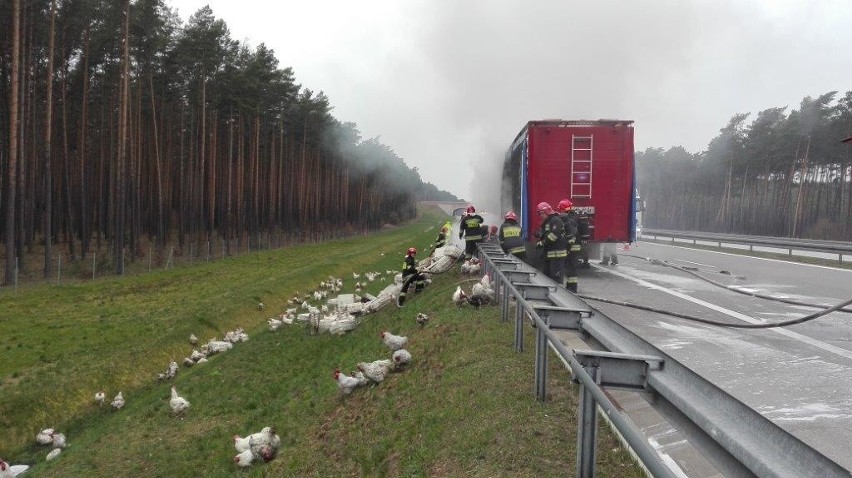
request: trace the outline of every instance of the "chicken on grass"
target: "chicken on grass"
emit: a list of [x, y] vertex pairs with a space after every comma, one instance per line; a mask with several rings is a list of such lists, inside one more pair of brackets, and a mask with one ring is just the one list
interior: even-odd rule
[[395, 335], [387, 331], [383, 331], [381, 334], [382, 341], [388, 348], [394, 351], [404, 348], [407, 343], [408, 339], [406, 336], [401, 336]]
[[452, 296], [452, 300], [458, 307], [465, 303], [467, 296], [460, 286], [458, 286]]
[[415, 320], [421, 327], [425, 327], [429, 321], [430, 320], [430, 316], [424, 313], [418, 313], [415, 318]]
[[375, 383], [381, 383], [387, 376], [394, 367], [393, 361], [389, 359], [385, 359], [383, 360], [377, 360], [369, 363], [363, 362], [359, 362], [357, 365], [358, 370], [362, 372], [366, 378]]
[[281, 441], [274, 427], [264, 427], [261, 431], [250, 435], [243, 438], [238, 435], [234, 435], [233, 439], [235, 448], [238, 453], [234, 458], [234, 461], [237, 466], [246, 467], [256, 460], [261, 459], [265, 462], [271, 461], [276, 455], [281, 445]]
[[95, 402], [100, 406], [102, 406], [105, 400], [105, 393], [104, 391], [100, 391], [95, 394]]
[[171, 410], [175, 414], [180, 414], [184, 412], [190, 408], [190, 402], [183, 397], [179, 396], [179, 395], [174, 386], [171, 386], [171, 397], [169, 402]]
[[358, 378], [354, 376], [349, 376], [343, 373], [338, 369], [336, 369], [333, 375], [335, 380], [337, 381], [340, 392], [344, 395], [348, 395], [356, 388], [363, 385], [365, 383]]
[[394, 363], [397, 370], [401, 370], [406, 367], [410, 364], [412, 357], [408, 351], [404, 349], [400, 349], [393, 352], [392, 359]]
[[25, 472], [29, 469], [29, 465], [11, 465], [0, 458], [0, 478], [13, 478], [19, 476]]
[[55, 431], [53, 428], [42, 429], [37, 435], [36, 438], [37, 443], [43, 445], [52, 444]]
[[254, 459], [254, 455], [252, 454], [251, 450], [247, 449], [234, 456], [233, 460], [235, 464], [239, 467], [247, 467], [251, 465]]
[[113, 398], [115, 399], [111, 402], [111, 406], [116, 410], [120, 410], [125, 404], [125, 400], [122, 394], [122, 392], [120, 392]]

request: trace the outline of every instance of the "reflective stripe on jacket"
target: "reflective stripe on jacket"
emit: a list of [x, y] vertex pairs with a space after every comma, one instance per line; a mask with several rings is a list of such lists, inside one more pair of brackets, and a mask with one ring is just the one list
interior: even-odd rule
[[460, 224], [459, 238], [464, 237], [466, 241], [477, 241], [483, 238], [481, 230], [481, 227], [484, 221], [482, 217], [477, 214], [462, 217]]

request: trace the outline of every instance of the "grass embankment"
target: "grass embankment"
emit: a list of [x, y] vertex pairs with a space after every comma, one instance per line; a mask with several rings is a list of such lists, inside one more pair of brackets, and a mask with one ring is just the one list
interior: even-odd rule
[[[329, 275], [345, 278], [345, 291], [353, 290], [352, 272], [398, 270], [405, 248], [427, 244], [444, 218], [426, 210], [421, 218], [409, 225], [358, 238], [270, 251], [182, 269], [69, 286], [40, 286], [17, 293], [1, 292], [0, 327], [0, 455], [11, 462], [35, 464], [30, 476], [404, 476], [552, 476], [569, 474], [575, 465], [576, 393], [558, 359], [551, 360], [550, 400], [542, 405], [532, 395], [533, 364], [531, 340], [524, 354], [513, 353], [511, 325], [499, 321], [499, 309], [458, 309], [448, 300], [459, 278], [456, 270], [440, 276], [400, 311], [394, 307], [366, 317], [360, 327], [344, 336], [310, 336], [300, 324], [268, 332], [265, 318], [276, 314], [297, 291], [304, 294]], [[410, 336], [408, 349], [414, 357], [410, 370], [392, 375], [382, 384], [341, 398], [331, 374], [336, 367], [349, 372], [357, 362], [389, 357], [389, 351], [380, 343], [379, 332], [385, 329]], [[193, 332], [203, 341], [239, 326], [245, 327], [252, 339], [200, 366], [181, 369], [173, 383], [155, 381], [170, 359], [179, 361], [192, 350], [186, 339]], [[241, 471], [234, 468], [231, 435], [252, 433], [267, 425], [276, 425], [284, 445], [276, 460]], [[607, 430], [601, 430], [598, 453], [598, 476], [643, 476]], [[50, 448], [33, 445], [37, 430], [52, 426], [66, 434], [69, 445], [55, 462], [43, 461]], [[184, 419], [172, 417], [167, 403], [171, 383], [193, 404]], [[120, 412], [93, 404], [93, 393], [104, 388], [108, 401], [121, 389], [128, 404]], [[419, 310], [433, 315], [432, 321], [422, 330], [413, 320]], [[367, 290], [376, 293], [387, 284], [376, 281]], [[268, 307], [262, 312], [255, 307], [261, 299]]]

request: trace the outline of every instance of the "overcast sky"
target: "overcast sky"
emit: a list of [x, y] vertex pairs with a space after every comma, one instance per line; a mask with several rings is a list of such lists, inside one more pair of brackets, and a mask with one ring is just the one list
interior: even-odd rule
[[681, 0], [572, 1], [568, 0], [314, 0], [307, 2], [244, 0], [166, 0], [184, 19], [208, 3], [217, 17], [226, 20], [233, 38], [256, 46], [262, 42], [274, 50], [283, 67], [291, 66], [302, 86], [328, 94], [338, 120], [356, 122], [365, 139], [378, 136], [425, 179], [459, 196], [476, 201], [484, 190], [496, 188], [494, 172], [510, 142], [528, 120], [545, 118], [584, 119], [614, 118], [635, 120], [635, 148], [682, 146], [693, 152], [701, 151], [734, 114], [782, 106], [797, 107], [803, 96], [852, 90], [852, 4], [847, 0], [794, 1], [788, 0], [685, 1]]

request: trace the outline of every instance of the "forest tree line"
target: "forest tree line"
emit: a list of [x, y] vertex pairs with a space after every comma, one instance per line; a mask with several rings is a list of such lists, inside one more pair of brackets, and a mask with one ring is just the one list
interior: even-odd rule
[[292, 68], [281, 68], [274, 52], [262, 44], [254, 48], [231, 38], [227, 25], [205, 6], [184, 22], [161, 0], [112, 2], [101, 0], [11, 0], [0, 2], [0, 205], [6, 285], [12, 280], [17, 255], [44, 254], [44, 276], [49, 273], [52, 248], [59, 245], [72, 260], [86, 257], [92, 250], [110, 250], [115, 271], [122, 274], [125, 260], [138, 259], [145, 243], [183, 245], [215, 238], [238, 245], [262, 232], [283, 234], [294, 240], [318, 240], [367, 230], [412, 218], [419, 199], [456, 199], [453, 195], [421, 180], [418, 172], [377, 139], [363, 139], [355, 124], [335, 120], [328, 97], [297, 84]]
[[852, 142], [841, 142], [852, 135], [852, 90], [840, 96], [833, 90], [815, 98], [805, 97], [796, 110], [784, 106], [766, 109], [753, 116], [749, 113], [735, 114], [703, 152], [693, 154], [679, 146], [668, 149], [652, 148], [636, 153], [637, 182], [647, 205], [643, 218], [645, 227], [654, 228], [852, 241]]

